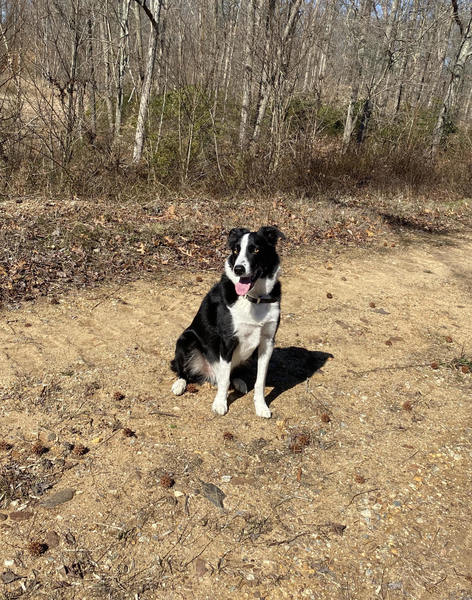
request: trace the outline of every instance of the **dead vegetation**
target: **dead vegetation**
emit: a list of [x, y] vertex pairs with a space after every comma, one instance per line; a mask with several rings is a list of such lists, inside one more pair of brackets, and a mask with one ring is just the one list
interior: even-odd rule
[[33, 299], [47, 294], [52, 304], [57, 302], [57, 295], [70, 288], [82, 288], [113, 280], [118, 286], [137, 277], [154, 276], [163, 270], [189, 267], [199, 272], [217, 269], [224, 259], [228, 224], [277, 223], [287, 236], [287, 251], [307, 245], [333, 242], [350, 245], [372, 245], [394, 233], [413, 234], [423, 231], [442, 234], [466, 227], [472, 213], [469, 200], [442, 201], [429, 199], [410, 201], [403, 196], [342, 195], [314, 197], [276, 195], [212, 197], [204, 194], [154, 196], [148, 195], [138, 201], [130, 188], [127, 200], [94, 198], [90, 200], [70, 199], [47, 200], [42, 196], [29, 196], [13, 198], [0, 204], [3, 214], [0, 224], [0, 302], [7, 303]]

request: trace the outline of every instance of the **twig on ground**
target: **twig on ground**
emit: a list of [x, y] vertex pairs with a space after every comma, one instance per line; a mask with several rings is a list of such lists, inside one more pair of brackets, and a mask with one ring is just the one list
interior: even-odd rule
[[147, 414], [153, 415], [168, 416], [168, 417], [181, 418], [181, 416], [176, 414], [166, 412], [157, 410], [153, 411]]
[[355, 498], [361, 495], [376, 491], [380, 490], [378, 489], [380, 488], [373, 488], [368, 490], [367, 490], [356, 493], [351, 499], [349, 503], [345, 506], [345, 508], [349, 507], [351, 505]]
[[311, 531], [305, 531], [307, 532], [302, 532], [298, 534], [291, 538], [278, 541], [276, 541], [268, 543], [268, 546], [274, 546], [281, 545], [286, 543], [288, 544], [301, 537], [309, 534], [313, 532]]

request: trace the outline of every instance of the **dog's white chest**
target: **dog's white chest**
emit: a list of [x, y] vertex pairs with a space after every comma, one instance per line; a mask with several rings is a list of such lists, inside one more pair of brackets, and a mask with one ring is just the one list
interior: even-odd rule
[[244, 298], [238, 298], [235, 304], [229, 309], [233, 320], [234, 334], [238, 337], [239, 343], [233, 355], [232, 365], [235, 366], [248, 359], [259, 345], [262, 337], [274, 338], [279, 318], [280, 310], [278, 303], [255, 304]]

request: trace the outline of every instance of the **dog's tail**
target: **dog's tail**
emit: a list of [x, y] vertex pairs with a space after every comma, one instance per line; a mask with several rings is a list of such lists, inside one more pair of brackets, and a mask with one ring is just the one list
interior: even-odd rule
[[170, 368], [179, 377], [172, 386], [172, 390], [175, 395], [180, 395], [185, 392], [188, 382], [196, 379], [194, 374], [190, 373], [188, 370], [188, 364], [193, 352], [201, 347], [200, 341], [196, 333], [190, 329], [186, 329], [177, 340], [174, 359], [170, 363]]

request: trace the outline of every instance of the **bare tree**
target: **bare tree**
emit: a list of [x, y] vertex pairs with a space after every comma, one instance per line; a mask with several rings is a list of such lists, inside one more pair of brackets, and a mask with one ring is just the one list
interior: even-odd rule
[[437, 153], [440, 144], [445, 134], [446, 125], [453, 120], [453, 110], [455, 109], [458, 92], [463, 79], [466, 63], [472, 54], [472, 7], [470, 13], [467, 23], [464, 27], [458, 13], [458, 9], [456, 0], [452, 0], [452, 5], [454, 18], [459, 28], [460, 34], [460, 39], [451, 70], [450, 80], [449, 80], [441, 106], [434, 131], [431, 150], [433, 155]]
[[[214, 170], [225, 180], [225, 167], [247, 150], [271, 170], [276, 171], [282, 157], [293, 157], [301, 149], [309, 155], [318, 151], [321, 135], [337, 135], [331, 151], [346, 151], [356, 139], [357, 149], [382, 139], [393, 148], [407, 147], [422, 136], [424, 146], [436, 153], [442, 140], [456, 127], [470, 132], [472, 115], [471, 16], [467, 0], [227, 0], [79, 0], [0, 0], [0, 126], [0, 145], [7, 149], [13, 138], [41, 158], [50, 174], [69, 169], [77, 150], [92, 140], [92, 148], [104, 148], [105, 140], [118, 141], [110, 155], [139, 163], [147, 146], [151, 151], [149, 164], [160, 173], [179, 173], [182, 181], [193, 174], [198, 178]], [[157, 134], [146, 135], [153, 127]]]
[[124, 82], [125, 72], [128, 62], [128, 48], [129, 26], [129, 10], [131, 0], [120, 0], [118, 7], [119, 39], [118, 48], [118, 60], [116, 80], [116, 99], [115, 110], [114, 133], [114, 140], [117, 141], [121, 132], [121, 125], [123, 105], [124, 95]]
[[247, 134], [247, 127], [249, 118], [251, 97], [251, 92], [253, 80], [254, 50], [256, 39], [256, 33], [259, 27], [260, 4], [260, 0], [246, 0], [244, 7], [244, 13], [245, 17], [244, 22], [243, 69], [241, 106], [239, 132], [239, 143], [241, 150], [245, 149]]
[[158, 68], [160, 68], [160, 59], [162, 55], [163, 40], [163, 36], [165, 29], [165, 16], [167, 9], [167, 5], [166, 0], [150, 0], [149, 6], [145, 0], [135, 0], [143, 9], [150, 21], [151, 25], [151, 32], [149, 38], [147, 59], [142, 88], [136, 129], [133, 153], [133, 162], [138, 162], [141, 160], [144, 142], [145, 129], [145, 125], [153, 80], [156, 72], [155, 66], [158, 47], [159, 46], [160, 52], [157, 62]]
[[262, 68], [258, 105], [252, 137], [253, 144], [259, 139], [262, 123], [270, 97], [274, 90], [284, 85], [289, 67], [289, 53], [290, 43], [293, 39], [296, 23], [300, 15], [300, 7], [303, 0], [292, 0], [287, 4], [285, 21], [282, 25], [280, 37], [276, 36], [276, 21], [276, 0], [270, 0], [265, 20], [265, 31], [266, 41], [264, 51], [264, 62]]

